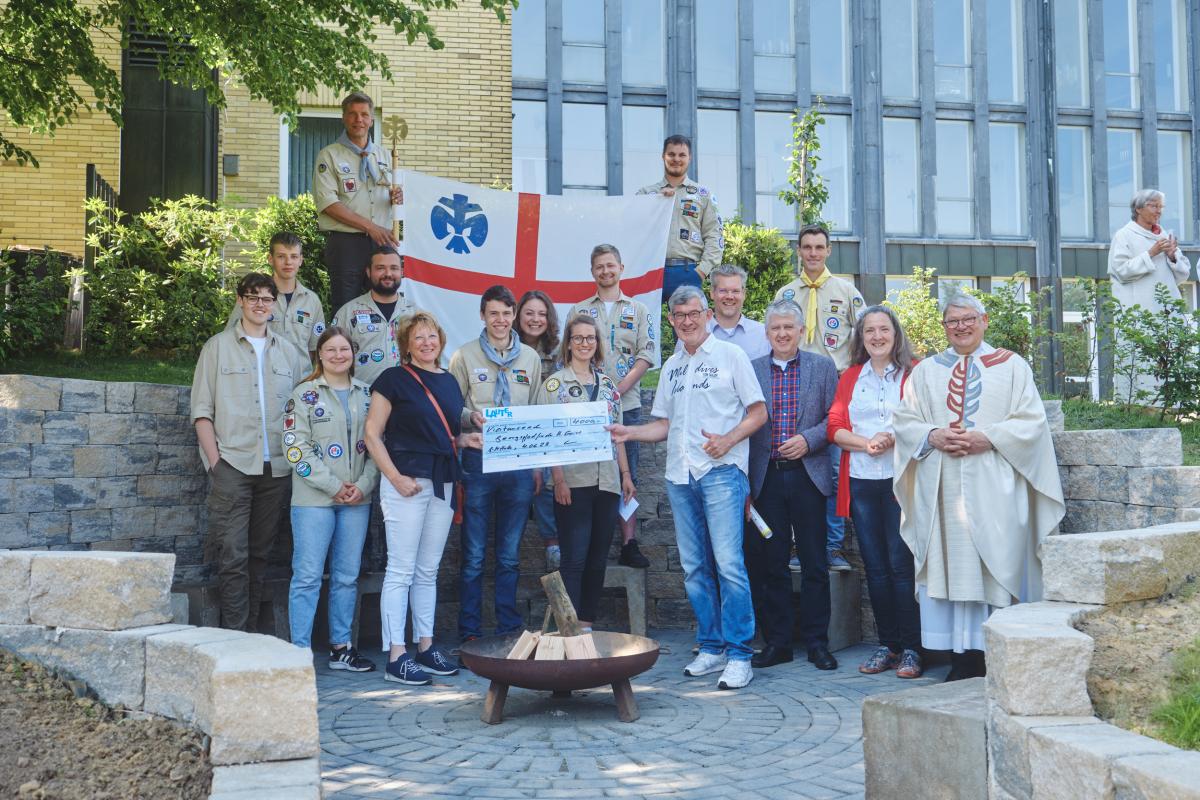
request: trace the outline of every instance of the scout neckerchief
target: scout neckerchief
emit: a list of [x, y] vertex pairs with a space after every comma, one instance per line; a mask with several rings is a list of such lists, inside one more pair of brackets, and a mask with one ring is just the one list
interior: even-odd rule
[[508, 375], [508, 367], [516, 361], [520, 353], [521, 343], [515, 331], [510, 331], [510, 342], [507, 356], [501, 357], [489, 341], [486, 329], [480, 333], [479, 341], [484, 355], [491, 361], [499, 367], [496, 387], [493, 396], [493, 402], [498, 407], [504, 407], [510, 404], [510, 391]]
[[371, 179], [377, 184], [382, 183], [382, 175], [377, 162], [370, 152], [370, 142], [366, 148], [360, 147], [351, 141], [347, 134], [343, 131], [336, 142], [349, 149], [360, 157], [359, 172], [359, 178], [365, 182], [369, 174]]
[[825, 284], [832, 276], [826, 266], [816, 280], [810, 279], [805, 271], [801, 269], [800, 278], [802, 282], [809, 290], [807, 303], [805, 324], [806, 328], [806, 340], [808, 344], [813, 342], [817, 326], [817, 307], [818, 303], [817, 296], [819, 288]]

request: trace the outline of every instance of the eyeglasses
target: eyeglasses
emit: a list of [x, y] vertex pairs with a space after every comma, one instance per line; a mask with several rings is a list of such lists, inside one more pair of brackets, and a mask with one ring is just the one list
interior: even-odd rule
[[956, 319], [951, 319], [943, 320], [944, 327], [954, 329], [973, 328], [979, 320], [979, 316], [975, 315]]
[[270, 296], [252, 295], [241, 295], [243, 302], [248, 305], [272, 306], [276, 302], [276, 298]]
[[699, 310], [695, 310], [687, 312], [672, 312], [671, 317], [674, 321], [682, 323], [685, 320], [693, 322], [699, 321], [706, 312]]
[[581, 335], [574, 335], [570, 337], [570, 341], [574, 344], [580, 345], [587, 344], [595, 344], [598, 340], [596, 336], [592, 335], [585, 336]]

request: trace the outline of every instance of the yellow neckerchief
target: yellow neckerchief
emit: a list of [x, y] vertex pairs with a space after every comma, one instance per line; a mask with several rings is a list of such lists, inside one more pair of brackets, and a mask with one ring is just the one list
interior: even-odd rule
[[806, 329], [806, 341], [812, 344], [816, 332], [817, 324], [817, 296], [819, 288], [825, 284], [832, 276], [826, 266], [816, 280], [812, 280], [802, 268], [799, 276], [803, 285], [809, 289], [805, 323]]

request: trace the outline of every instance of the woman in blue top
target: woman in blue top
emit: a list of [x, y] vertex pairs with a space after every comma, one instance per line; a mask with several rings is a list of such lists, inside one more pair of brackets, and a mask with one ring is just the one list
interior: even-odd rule
[[[431, 313], [418, 311], [403, 318], [396, 331], [402, 366], [386, 369], [372, 385], [371, 405], [366, 424], [366, 445], [381, 474], [380, 499], [385, 523], [388, 557], [381, 599], [382, 641], [389, 654], [384, 679], [410, 685], [430, 684], [432, 675], [455, 675], [459, 669], [432, 643], [437, 573], [455, 510], [454, 484], [462, 477], [456, 454], [458, 446], [482, 447], [480, 433], [461, 435], [460, 422], [464, 401], [456, 380], [439, 365], [445, 342], [445, 332]], [[411, 609], [414, 635], [419, 643], [415, 659], [407, 653], [405, 643], [406, 614]]]

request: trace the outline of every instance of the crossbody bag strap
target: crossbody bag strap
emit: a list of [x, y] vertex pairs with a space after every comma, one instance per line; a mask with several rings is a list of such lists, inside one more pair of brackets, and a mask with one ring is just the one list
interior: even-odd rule
[[446, 418], [435, 397], [416, 372], [408, 364], [402, 365], [417, 382], [422, 387], [441, 421], [450, 440], [453, 453], [457, 458], [457, 447], [453, 434]]

